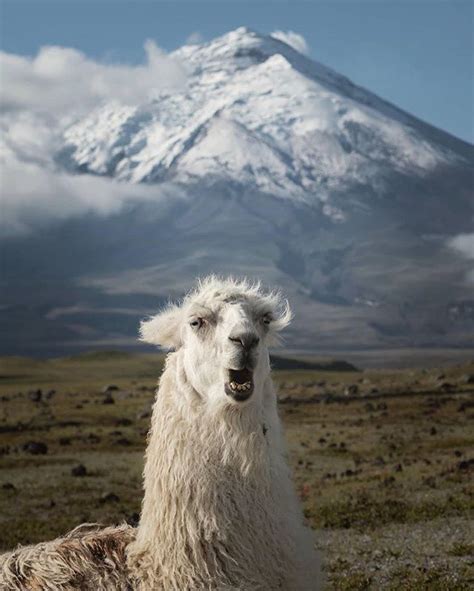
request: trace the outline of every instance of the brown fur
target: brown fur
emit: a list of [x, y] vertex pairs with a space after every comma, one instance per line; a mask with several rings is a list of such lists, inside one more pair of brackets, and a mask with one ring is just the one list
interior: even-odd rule
[[135, 529], [126, 525], [114, 527], [101, 528], [95, 524], [85, 524], [76, 528], [64, 537], [33, 546], [21, 547], [10, 553], [0, 556], [0, 591], [131, 591], [135, 588], [126, 567], [126, 547], [135, 537]]

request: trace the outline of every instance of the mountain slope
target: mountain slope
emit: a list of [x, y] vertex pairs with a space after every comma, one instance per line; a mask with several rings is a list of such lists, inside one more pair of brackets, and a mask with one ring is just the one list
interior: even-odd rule
[[[161, 93], [154, 100], [135, 105], [106, 104], [66, 129], [54, 158], [57, 167], [70, 173], [102, 175], [128, 184], [175, 187], [175, 197], [159, 207], [152, 201], [135, 201], [109, 217], [83, 216], [50, 227], [46, 233], [6, 239], [2, 245], [4, 275], [9, 285], [0, 319], [8, 336], [4, 350], [33, 352], [61, 347], [131, 344], [137, 320], [171, 295], [180, 295], [196, 276], [211, 272], [245, 274], [284, 288], [296, 309], [296, 319], [287, 344], [300, 347], [435, 345], [473, 344], [474, 312], [473, 286], [466, 279], [470, 264], [446, 245], [450, 237], [472, 231], [474, 215], [473, 180], [474, 148], [402, 111], [276, 39], [241, 28], [204, 45], [185, 46], [174, 53], [188, 71], [187, 85], [181, 92]], [[24, 314], [28, 314], [30, 330], [27, 344], [15, 328]]]

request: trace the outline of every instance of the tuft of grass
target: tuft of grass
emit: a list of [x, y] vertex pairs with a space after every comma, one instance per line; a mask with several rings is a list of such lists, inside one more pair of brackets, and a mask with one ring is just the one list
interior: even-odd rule
[[401, 569], [394, 575], [393, 580], [388, 587], [388, 591], [471, 591], [473, 580], [466, 568], [461, 569], [457, 572], [450, 572], [440, 566], [435, 568], [431, 568]]
[[336, 591], [365, 591], [370, 589], [372, 581], [371, 577], [361, 572], [354, 573], [347, 573], [332, 579], [332, 588]]
[[459, 557], [470, 556], [474, 557], [474, 543], [465, 543], [459, 542], [461, 543], [456, 543], [446, 552], [453, 556]]
[[[445, 502], [429, 500], [422, 503], [413, 504], [406, 500], [394, 497], [380, 498], [364, 493], [353, 498], [345, 499], [325, 505], [320, 506], [315, 518], [317, 526], [327, 528], [355, 528], [361, 530], [376, 528], [389, 523], [414, 523], [432, 520], [440, 517], [455, 516], [464, 516], [468, 518], [473, 509], [473, 500], [468, 498], [458, 497]], [[308, 509], [307, 517], [313, 517], [313, 513]]]

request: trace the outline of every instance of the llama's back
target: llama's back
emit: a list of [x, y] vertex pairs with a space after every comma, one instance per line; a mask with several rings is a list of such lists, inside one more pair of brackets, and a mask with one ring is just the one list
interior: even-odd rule
[[129, 591], [133, 588], [129, 579], [126, 564], [126, 547], [134, 538], [136, 529], [127, 525], [103, 528], [95, 524], [85, 524], [78, 527], [65, 536], [51, 541], [25, 547], [21, 547], [12, 552], [0, 556], [0, 590], [5, 591]]

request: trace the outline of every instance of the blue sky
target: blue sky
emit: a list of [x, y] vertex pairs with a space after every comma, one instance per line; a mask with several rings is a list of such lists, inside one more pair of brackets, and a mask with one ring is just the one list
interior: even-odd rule
[[80, 49], [89, 56], [109, 62], [139, 62], [144, 59], [143, 41], [150, 38], [167, 51], [182, 45], [191, 34], [198, 33], [205, 41], [242, 25], [268, 34], [276, 29], [292, 30], [303, 35], [308, 43], [311, 56], [415, 115], [470, 142], [474, 142], [473, 115], [473, 6], [473, 1], [441, 0], [369, 0], [297, 1], [221, 0], [209, 2], [200, 1], [122, 0], [1, 0], [1, 46], [4, 51], [33, 56], [42, 45], [61, 45]]

